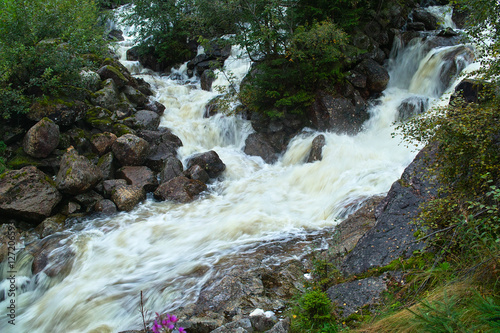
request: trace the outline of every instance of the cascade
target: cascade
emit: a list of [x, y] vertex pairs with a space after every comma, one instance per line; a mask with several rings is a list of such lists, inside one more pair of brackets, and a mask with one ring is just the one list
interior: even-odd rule
[[[346, 208], [371, 196], [386, 193], [415, 155], [415, 151], [399, 144], [399, 138], [392, 138], [400, 104], [410, 97], [425, 96], [431, 105], [439, 100], [443, 87], [440, 79], [423, 75], [442, 65], [446, 49], [442, 57], [431, 57], [418, 39], [394, 52], [389, 65], [391, 81], [379, 102], [370, 110], [371, 116], [363, 131], [355, 136], [324, 133], [326, 140], [322, 161], [305, 164], [312, 141], [319, 132], [307, 130], [292, 140], [287, 150], [275, 164], [267, 164], [259, 157], [246, 156], [242, 150], [246, 137], [253, 131], [249, 122], [240, 117], [219, 115], [204, 119], [204, 106], [218, 94], [201, 90], [198, 79], [187, 77], [184, 66], [172, 72], [171, 76], [161, 76], [141, 67], [139, 63], [125, 60], [125, 52], [131, 45], [132, 29], [124, 29], [128, 38], [118, 46], [117, 52], [131, 72], [149, 82], [157, 94], [153, 97], [167, 107], [160, 126], [169, 127], [185, 143], [178, 153], [182, 161], [194, 153], [215, 150], [227, 167], [223, 177], [209, 186], [209, 190], [196, 201], [186, 204], [148, 200], [131, 212], [89, 219], [65, 231], [69, 236], [64, 247], [76, 254], [65, 277], [49, 277], [44, 271], [32, 277], [28, 268], [18, 271], [18, 282], [22, 284], [17, 299], [16, 328], [9, 326], [5, 320], [0, 321], [0, 332], [114, 332], [141, 327], [141, 320], [138, 311], [139, 295], [143, 290], [146, 301], [145, 307], [159, 313], [192, 303], [197, 297], [203, 284], [210, 278], [215, 264], [229, 254], [244, 250], [250, 245], [275, 240], [285, 240], [337, 224], [347, 212]], [[226, 64], [240, 81], [249, 69], [250, 61], [241, 56], [241, 50], [236, 47]], [[0, 316], [5, 317], [7, 304], [4, 296], [0, 301]], [[5, 293], [8, 289], [8, 281], [4, 280], [0, 286]], [[221, 75], [214, 85], [227, 84]], [[5, 280], [7, 270], [3, 265], [0, 272]]]

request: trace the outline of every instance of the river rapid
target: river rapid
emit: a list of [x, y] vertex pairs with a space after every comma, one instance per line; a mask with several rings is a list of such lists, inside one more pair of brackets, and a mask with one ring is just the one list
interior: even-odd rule
[[[95, 217], [75, 222], [61, 251], [70, 250], [77, 254], [67, 276], [49, 278], [44, 272], [32, 277], [29, 263], [19, 263], [16, 327], [10, 326], [4, 318], [0, 321], [1, 332], [112, 332], [141, 327], [142, 322], [138, 310], [140, 294], [143, 290], [146, 309], [159, 312], [168, 311], [195, 301], [204, 282], [210, 279], [215, 264], [226, 256], [266, 241], [286, 240], [336, 225], [355, 207], [371, 196], [385, 194], [417, 153], [414, 147], [405, 147], [397, 136], [394, 123], [398, 118], [398, 106], [409, 97], [429, 99], [429, 104], [446, 103], [440, 95], [450, 87], [443, 87], [440, 79], [433, 76], [443, 64], [442, 57], [454, 47], [432, 49], [433, 55], [424, 51], [423, 41], [418, 40], [405, 47], [396, 43], [388, 67], [391, 79], [388, 87], [370, 110], [371, 118], [365, 123], [363, 131], [354, 136], [343, 135], [306, 129], [291, 141], [285, 153], [273, 164], [267, 164], [259, 157], [247, 156], [243, 151], [246, 137], [253, 132], [250, 122], [236, 115], [228, 116], [220, 114], [204, 119], [205, 105], [218, 94], [201, 90], [199, 80], [186, 76], [186, 66], [173, 70], [170, 76], [154, 73], [125, 58], [125, 51], [132, 46], [133, 28], [122, 28], [127, 36], [125, 41], [118, 43], [116, 51], [124, 65], [135, 75], [149, 82], [155, 92], [154, 98], [167, 107], [160, 125], [169, 128], [184, 142], [177, 155], [183, 161], [194, 153], [215, 150], [226, 165], [226, 170], [220, 179], [209, 185], [208, 191], [192, 203], [158, 202], [150, 198], [131, 212], [124, 212], [108, 217]], [[224, 64], [240, 81], [250, 68], [250, 62], [237, 47], [233, 47], [232, 54]], [[312, 141], [317, 134], [324, 134], [326, 141], [321, 162], [306, 163]], [[0, 302], [0, 315], [5, 318], [8, 299]], [[213, 85], [228, 85], [221, 75]], [[0, 287], [8, 290], [8, 281], [4, 280]]]

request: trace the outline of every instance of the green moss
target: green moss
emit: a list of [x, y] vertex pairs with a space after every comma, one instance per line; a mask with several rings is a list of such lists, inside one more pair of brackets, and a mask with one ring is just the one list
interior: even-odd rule
[[118, 138], [119, 137], [126, 134], [135, 134], [135, 132], [127, 126], [123, 124], [121, 124], [117, 123], [113, 125], [112, 128], [111, 132], [115, 134]]
[[7, 162], [7, 166], [11, 169], [16, 169], [14, 170], [20, 169], [26, 166], [39, 166], [40, 162], [26, 154], [21, 147], [17, 150], [16, 151], [15, 156]]

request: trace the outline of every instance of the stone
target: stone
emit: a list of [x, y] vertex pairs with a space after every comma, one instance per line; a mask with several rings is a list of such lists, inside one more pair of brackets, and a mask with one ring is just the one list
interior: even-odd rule
[[103, 88], [99, 90], [92, 95], [91, 100], [92, 104], [102, 107], [106, 109], [112, 109], [116, 104], [120, 102], [120, 97], [117, 85], [115, 83], [111, 78], [103, 82]]
[[264, 133], [251, 133], [247, 138], [245, 142], [245, 146], [244, 150], [245, 154], [252, 156], [258, 156], [262, 158], [266, 163], [271, 164], [277, 161], [278, 157], [277, 151], [271, 144]]
[[3, 262], [8, 256], [9, 252], [9, 248], [16, 248], [21, 242], [21, 235], [13, 223], [6, 223], [0, 225], [0, 262]]
[[48, 236], [40, 240], [28, 244], [24, 250], [29, 254], [33, 256], [33, 260], [31, 268], [33, 276], [43, 271], [46, 274], [50, 277], [65, 275], [69, 272], [74, 262], [75, 254], [71, 248], [71, 241], [68, 240], [69, 234], [57, 233]]
[[105, 196], [109, 198], [112, 194], [114, 191], [116, 187], [123, 185], [127, 185], [127, 181], [124, 179], [111, 179], [109, 180], [105, 180], [103, 183], [103, 192]]
[[57, 125], [65, 127], [72, 125], [82, 119], [89, 108], [85, 103], [78, 101], [65, 102], [65, 101], [49, 99], [48, 101], [41, 101], [33, 103], [28, 112], [27, 118], [33, 121], [37, 122], [45, 118], [52, 120]]
[[111, 151], [112, 144], [117, 140], [117, 136], [115, 134], [108, 132], [103, 132], [105, 133], [100, 133], [93, 135], [90, 141], [92, 146], [92, 150], [100, 156], [101, 156]]
[[123, 120], [124, 124], [132, 128], [137, 129], [154, 130], [158, 128], [160, 121], [160, 116], [154, 111], [143, 110], [138, 111], [132, 116]]
[[217, 153], [212, 150], [207, 152], [198, 154], [192, 156], [187, 159], [187, 170], [194, 165], [198, 165], [207, 172], [210, 178], [215, 178], [221, 174], [226, 168], [226, 166], [221, 160]]
[[149, 167], [156, 172], [161, 172], [165, 167], [168, 160], [169, 159], [176, 156], [176, 150], [177, 150], [176, 146], [169, 142], [163, 142], [158, 144], [152, 144], [150, 150], [150, 155], [146, 158], [145, 165]]
[[207, 172], [202, 168], [198, 165], [195, 165], [190, 168], [184, 172], [185, 176], [191, 179], [198, 180], [204, 183], [208, 182], [210, 178]]
[[111, 79], [115, 83], [118, 88], [124, 87], [125, 85], [129, 83], [129, 81], [123, 73], [121, 73], [119, 69], [114, 66], [110, 65], [106, 65], [102, 67], [96, 72], [98, 73], [103, 81], [106, 80]]
[[290, 319], [288, 316], [287, 318], [280, 320], [269, 330], [268, 329], [267, 333], [288, 333], [290, 329]]
[[249, 332], [249, 333], [254, 331], [253, 326], [252, 328], [252, 323], [249, 318], [243, 318], [243, 319], [231, 322], [224, 325], [210, 332], [213, 333], [229, 333], [240, 332], [244, 333]]
[[478, 80], [470, 79], [464, 79], [456, 86], [454, 92], [450, 98], [450, 104], [454, 103], [459, 102], [467, 104], [472, 103], [478, 103], [480, 98], [480, 94], [485, 87], [484, 82]]
[[339, 269], [346, 275], [359, 274], [372, 268], [388, 265], [391, 261], [401, 257], [408, 258], [417, 250], [424, 248], [425, 242], [417, 242], [414, 234], [418, 230], [418, 226], [414, 224], [414, 219], [419, 215], [421, 204], [432, 197], [436, 197], [438, 185], [436, 179], [428, 174], [427, 163], [434, 158], [437, 150], [437, 144], [432, 144], [419, 152], [412, 163], [406, 168], [400, 180], [394, 182], [387, 195], [377, 208], [376, 213], [376, 225], [363, 236], [345, 258]]
[[74, 196], [73, 198], [77, 203], [84, 207], [87, 213], [93, 211], [95, 206], [97, 202], [98, 202], [104, 199], [101, 195], [94, 191], [90, 191]]
[[61, 162], [60, 169], [57, 175], [56, 180], [57, 187], [61, 192], [73, 195], [80, 194], [92, 189], [96, 186], [98, 182], [102, 180], [103, 176], [100, 170], [94, 165], [84, 156], [78, 154], [75, 149], [70, 148], [63, 156]]
[[371, 59], [364, 59], [359, 65], [355, 67], [356, 71], [365, 75], [367, 79], [367, 88], [373, 93], [380, 93], [386, 88], [390, 78], [388, 72], [385, 68], [375, 61]]
[[112, 146], [112, 150], [115, 156], [120, 163], [124, 166], [129, 166], [142, 165], [145, 161], [149, 153], [149, 145], [147, 141], [138, 137], [138, 136], [131, 134], [125, 134], [117, 139]]
[[142, 138], [152, 145], [158, 145], [162, 143], [165, 143], [170, 145], [176, 149], [183, 146], [182, 142], [179, 137], [172, 133], [170, 129], [164, 127], [160, 127], [155, 130], [139, 130], [136, 135]]
[[175, 157], [174, 156], [170, 156], [166, 159], [165, 164], [163, 170], [161, 171], [159, 176], [160, 178], [160, 184], [162, 184], [172, 179], [183, 175], [183, 166], [181, 161]]
[[100, 171], [103, 177], [102, 179], [104, 180], [113, 179], [115, 178], [115, 160], [114, 156], [112, 152], [110, 152], [100, 157], [97, 163], [97, 167]]
[[416, 115], [420, 114], [424, 112], [428, 109], [429, 101], [428, 97], [413, 96], [404, 100], [397, 109], [399, 114], [398, 117], [399, 121], [403, 121], [407, 120]]
[[146, 192], [153, 192], [158, 186], [158, 182], [157, 178], [155, 174], [152, 170], [145, 166], [125, 166], [116, 171], [116, 178], [125, 179], [129, 185], [136, 185], [140, 187], [143, 187]]
[[62, 197], [61, 193], [57, 189], [55, 183], [44, 173], [33, 166], [28, 166], [19, 170], [15, 170], [4, 172], [0, 178], [0, 220], [9, 216], [24, 219], [28, 222], [33, 223], [37, 223], [50, 216], [55, 206], [61, 201]]
[[321, 135], [316, 136], [313, 140], [310, 153], [308, 158], [307, 163], [309, 163], [322, 160], [322, 150], [326, 143], [324, 134], [319, 134]]
[[111, 199], [117, 206], [118, 210], [123, 211], [130, 211], [134, 209], [138, 204], [146, 199], [146, 193], [143, 187], [135, 185], [120, 185], [116, 186], [112, 192]]
[[261, 312], [263, 313], [254, 313], [257, 311], [255, 311], [250, 314], [250, 318], [252, 325], [256, 330], [256, 331], [261, 332], [266, 331], [272, 328], [277, 322], [276, 318], [273, 313], [273, 315], [272, 316], [267, 313]]
[[35, 228], [35, 231], [39, 234], [40, 238], [44, 238], [55, 233], [63, 230], [64, 229], [64, 225], [66, 218], [67, 217], [61, 214], [60, 214], [53, 216], [46, 219]]
[[179, 176], [162, 184], [158, 187], [154, 193], [154, 197], [158, 200], [170, 200], [182, 203], [192, 202], [199, 194], [207, 189], [207, 186], [203, 183], [197, 180], [190, 179], [183, 176]]
[[122, 91], [130, 102], [136, 107], [144, 107], [149, 101], [148, 97], [139, 90], [131, 86], [127, 85], [122, 90]]
[[413, 10], [412, 14], [413, 22], [419, 22], [423, 23], [426, 30], [435, 30], [439, 28], [438, 20], [436, 17], [424, 9], [422, 8], [417, 8]]
[[59, 144], [59, 126], [51, 120], [45, 117], [27, 131], [23, 141], [23, 148], [26, 153], [27, 154], [35, 158], [44, 158], [50, 155]]
[[107, 215], [111, 215], [117, 212], [117, 208], [113, 201], [112, 201], [108, 199], [104, 199], [96, 203], [95, 208], [94, 208], [96, 212], [101, 213]]
[[160, 116], [162, 116], [163, 115], [166, 108], [165, 106], [157, 101], [151, 101], [144, 106], [144, 109], [147, 110], [152, 111], [156, 113]]
[[213, 70], [209, 69], [205, 70], [204, 70], [201, 75], [200, 78], [201, 89], [207, 91], [211, 91], [212, 89], [212, 85], [216, 78], [215, 74], [214, 74]]

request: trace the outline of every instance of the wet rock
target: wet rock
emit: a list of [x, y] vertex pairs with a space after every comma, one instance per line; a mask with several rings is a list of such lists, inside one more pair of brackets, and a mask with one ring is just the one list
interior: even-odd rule
[[375, 61], [371, 59], [364, 59], [355, 69], [356, 71], [363, 74], [367, 77], [367, 88], [373, 93], [380, 93], [386, 88], [389, 81], [389, 75], [386, 69]]
[[245, 318], [240, 320], [231, 322], [224, 325], [210, 332], [213, 333], [227, 333], [242, 332], [240, 333], [252, 332], [254, 331], [252, 325], [252, 323], [249, 318]]
[[60, 169], [57, 175], [56, 180], [57, 188], [62, 192], [69, 194], [75, 195], [83, 193], [94, 188], [100, 180], [101, 181], [103, 176], [100, 170], [94, 165], [84, 156], [79, 155], [74, 149], [71, 149], [65, 153], [61, 161]]
[[113, 29], [108, 34], [108, 39], [114, 41], [124, 41], [123, 33], [121, 30]]
[[108, 199], [104, 199], [96, 203], [95, 207], [95, 211], [106, 215], [111, 215], [117, 212], [117, 208], [113, 201], [112, 201]]
[[401, 122], [409, 119], [414, 116], [420, 114], [424, 112], [428, 109], [429, 101], [429, 97], [422, 97], [415, 96], [407, 98], [403, 101], [397, 109], [399, 114], [398, 118]]
[[191, 179], [198, 180], [204, 183], [208, 182], [210, 178], [207, 172], [198, 165], [195, 165], [190, 168], [184, 172], [185, 176]]
[[111, 199], [117, 206], [118, 210], [123, 211], [131, 211], [138, 204], [146, 199], [146, 193], [143, 187], [138, 186], [134, 185], [119, 185], [114, 188], [112, 192]]
[[91, 152], [92, 148], [90, 141], [88, 137], [88, 133], [82, 129], [78, 128], [74, 128], [66, 132], [66, 134], [69, 139], [70, 144], [63, 148], [66, 150], [71, 147], [76, 148], [79, 154], [85, 155]]
[[386, 197], [377, 208], [376, 219], [376, 225], [361, 238], [355, 247], [345, 258], [340, 268], [343, 273], [348, 275], [361, 273], [373, 267], [388, 265], [392, 260], [402, 257], [407, 258], [411, 256], [414, 251], [422, 249], [426, 245], [422, 242], [416, 242], [414, 234], [417, 230], [418, 226], [413, 223], [414, 219], [420, 212], [420, 205], [433, 196], [437, 196], [436, 190], [437, 186], [436, 179], [428, 174], [427, 165], [428, 161], [433, 159], [437, 150], [436, 144], [426, 147], [416, 156], [414, 160], [405, 170], [400, 180], [394, 183]]
[[114, 66], [110, 65], [106, 65], [102, 67], [97, 71], [103, 81], [110, 79], [115, 83], [118, 88], [119, 88], [123, 87], [129, 83], [129, 81], [125, 76], [119, 69]]
[[451, 82], [455, 79], [466, 66], [473, 61], [475, 57], [474, 53], [470, 47], [462, 45], [458, 47], [451, 52], [447, 53], [443, 58], [444, 64], [441, 70], [440, 74], [440, 78], [442, 85], [442, 91], [446, 90], [450, 86]]
[[118, 91], [118, 87], [112, 79], [107, 79], [103, 84], [103, 88], [94, 93], [91, 99], [92, 104], [100, 106], [106, 109], [112, 109], [116, 104], [120, 102], [120, 96]]
[[413, 22], [419, 22], [423, 23], [426, 30], [435, 30], [439, 28], [438, 20], [436, 17], [424, 9], [420, 8], [417, 8], [413, 10], [412, 14]]
[[326, 143], [325, 138], [326, 137], [322, 134], [315, 137], [312, 143], [311, 150], [308, 158], [307, 163], [309, 163], [322, 160], [322, 150]]
[[453, 94], [450, 98], [450, 104], [460, 102], [458, 103], [463, 103], [467, 104], [472, 103], [478, 103], [479, 101], [481, 91], [484, 89], [484, 82], [478, 80], [468, 79], [463, 80], [457, 85]]
[[125, 86], [122, 91], [130, 102], [134, 104], [135, 107], [142, 107], [146, 105], [149, 101], [148, 97], [139, 90], [131, 86]]
[[78, 212], [82, 209], [81, 205], [76, 202], [72, 201], [68, 201], [62, 205], [62, 208], [60, 209], [60, 213], [66, 216], [77, 213]]
[[112, 146], [112, 150], [115, 156], [118, 160], [123, 166], [129, 166], [142, 165], [145, 161], [149, 153], [149, 145], [147, 141], [138, 137], [138, 136], [131, 134], [125, 134], [117, 139]]
[[338, 133], [355, 134], [361, 130], [363, 123], [370, 117], [365, 109], [361, 108], [357, 109], [350, 99], [343, 97], [336, 97], [321, 91], [310, 108], [310, 118], [313, 126], [321, 130], [326, 130], [330, 129]]
[[105, 196], [107, 197], [111, 197], [112, 194], [116, 187], [123, 185], [127, 185], [127, 181], [124, 179], [112, 179], [110, 180], [105, 180], [103, 183], [103, 191]]
[[104, 180], [113, 179], [115, 178], [115, 160], [114, 156], [112, 152], [110, 152], [100, 157], [97, 164], [97, 167], [100, 171], [103, 177], [102, 179]]
[[35, 231], [39, 234], [40, 238], [44, 238], [57, 232], [63, 231], [64, 227], [64, 223], [67, 217], [61, 214], [60, 214], [53, 216], [46, 219], [35, 228]]
[[278, 157], [277, 151], [271, 144], [268, 140], [266, 134], [262, 133], [251, 133], [247, 138], [245, 142], [245, 146], [244, 150], [245, 154], [252, 156], [259, 156], [267, 163], [271, 164], [277, 161]]
[[198, 165], [207, 172], [210, 178], [215, 178], [221, 174], [226, 168], [226, 166], [221, 160], [216, 152], [212, 150], [204, 153], [197, 154], [188, 158], [187, 161], [187, 170], [194, 165]]
[[183, 166], [181, 161], [175, 157], [174, 156], [170, 156], [166, 159], [165, 164], [163, 169], [160, 173], [160, 183], [162, 184], [170, 180], [179, 176], [183, 175]]
[[52, 211], [62, 198], [62, 196], [57, 189], [54, 182], [44, 173], [33, 166], [29, 166], [18, 170], [6, 171], [0, 178], [0, 220], [9, 216], [14, 216], [18, 218], [25, 219], [29, 222], [36, 223], [51, 215]]
[[129, 185], [136, 185], [140, 187], [143, 187], [146, 192], [153, 192], [158, 186], [158, 181], [155, 175], [152, 170], [145, 166], [126, 166], [117, 170], [116, 177], [118, 178], [125, 179]]
[[388, 290], [383, 277], [371, 277], [365, 279], [339, 284], [332, 287], [327, 290], [328, 297], [331, 299], [342, 312], [342, 318], [345, 318], [362, 308], [374, 308], [382, 299], [382, 293]]
[[161, 116], [163, 115], [166, 108], [165, 106], [157, 101], [153, 101], [148, 103], [144, 106], [145, 111], [146, 110], [152, 111], [154, 112]]
[[75, 254], [71, 248], [71, 242], [67, 239], [69, 235], [67, 234], [54, 234], [37, 241], [33, 242], [26, 246], [25, 252], [33, 256], [32, 269], [33, 276], [43, 271], [50, 277], [54, 277], [63, 274], [68, 274], [74, 261]]
[[176, 148], [183, 146], [182, 142], [179, 137], [172, 133], [170, 129], [164, 127], [160, 127], [155, 130], [141, 130], [137, 132], [137, 135], [145, 140], [152, 145], [157, 144], [166, 143], [170, 144]]
[[161, 143], [159, 144], [154, 144], [151, 146], [150, 153], [145, 162], [145, 165], [149, 167], [156, 172], [161, 172], [165, 169], [167, 161], [172, 157], [176, 157], [176, 147], [170, 143]]
[[77, 195], [73, 197], [73, 201], [74, 200], [79, 204], [84, 207], [84, 208], [87, 213], [93, 211], [95, 206], [97, 202], [101, 201], [103, 198], [102, 196], [94, 191], [88, 191], [88, 192]]
[[115, 134], [108, 132], [103, 132], [105, 133], [100, 133], [93, 135], [90, 141], [92, 146], [92, 150], [100, 156], [110, 152], [111, 150], [112, 144], [117, 140], [117, 136]]
[[259, 309], [254, 311], [250, 314], [250, 319], [253, 327], [258, 331], [263, 332], [261, 331], [266, 331], [272, 328], [277, 322], [277, 320], [273, 312], [265, 312]]
[[144, 110], [140, 110], [130, 117], [123, 120], [124, 124], [132, 128], [137, 129], [154, 130], [158, 128], [160, 121], [160, 116], [156, 112], [152, 111]]
[[202, 89], [207, 91], [211, 91], [213, 82], [215, 81], [216, 77], [213, 71], [209, 69], [204, 71], [203, 72], [200, 77], [201, 90]]
[[347, 76], [347, 80], [355, 87], [358, 88], [362, 88], [362, 89], [366, 87], [367, 79], [367, 78], [365, 75], [353, 70], [353, 71], [350, 72], [348, 78]]
[[207, 189], [207, 186], [203, 183], [197, 180], [190, 179], [181, 175], [162, 184], [158, 187], [154, 193], [154, 197], [158, 200], [170, 200], [185, 203], [193, 201], [199, 194]]
[[50, 155], [59, 144], [59, 126], [51, 120], [45, 117], [27, 131], [23, 141], [23, 148], [27, 155], [37, 158], [44, 158]]

